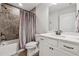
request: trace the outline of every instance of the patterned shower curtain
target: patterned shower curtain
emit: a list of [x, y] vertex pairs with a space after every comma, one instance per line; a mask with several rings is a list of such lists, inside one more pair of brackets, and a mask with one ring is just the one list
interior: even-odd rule
[[20, 10], [20, 22], [19, 33], [20, 47], [21, 48], [25, 48], [25, 44], [32, 41], [35, 41], [35, 37], [36, 27], [36, 18], [34, 13], [25, 11], [24, 10]]

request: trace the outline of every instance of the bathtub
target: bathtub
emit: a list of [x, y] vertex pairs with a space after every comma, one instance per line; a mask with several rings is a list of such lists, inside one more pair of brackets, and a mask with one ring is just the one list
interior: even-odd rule
[[0, 56], [10, 56], [16, 54], [16, 53], [18, 49], [18, 45], [19, 39], [13, 39], [15, 40], [5, 41], [0, 43]]

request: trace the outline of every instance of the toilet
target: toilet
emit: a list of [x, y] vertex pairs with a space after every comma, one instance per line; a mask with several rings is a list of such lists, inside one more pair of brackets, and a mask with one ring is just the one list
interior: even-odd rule
[[38, 42], [33, 41], [28, 43], [25, 45], [25, 47], [27, 50], [27, 54], [28, 56], [32, 56], [36, 54], [38, 51]]

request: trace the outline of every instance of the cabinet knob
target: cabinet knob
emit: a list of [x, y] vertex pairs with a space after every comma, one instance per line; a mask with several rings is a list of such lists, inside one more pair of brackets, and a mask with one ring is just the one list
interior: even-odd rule
[[52, 46], [51, 48], [50, 46], [49, 49], [53, 50]]

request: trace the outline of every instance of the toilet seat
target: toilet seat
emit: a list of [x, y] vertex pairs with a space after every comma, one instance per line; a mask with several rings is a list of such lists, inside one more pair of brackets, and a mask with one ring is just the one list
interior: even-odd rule
[[32, 42], [27, 43], [25, 46], [26, 49], [31, 49], [36, 47], [37, 46], [37, 42], [32, 41]]

